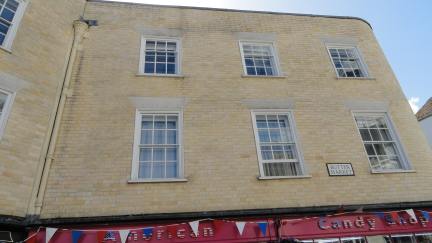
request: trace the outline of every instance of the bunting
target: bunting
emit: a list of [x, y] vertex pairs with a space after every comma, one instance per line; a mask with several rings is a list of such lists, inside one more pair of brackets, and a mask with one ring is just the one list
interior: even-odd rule
[[[121, 238], [121, 243], [126, 243], [130, 230], [126, 229], [127, 230], [119, 230], [120, 240]], [[77, 242], [72, 242], [75, 243]]]
[[55, 234], [58, 229], [56, 228], [46, 228], [46, 235], [45, 242], [48, 243], [53, 236]]
[[189, 224], [191, 228], [195, 235], [196, 236], [198, 236], [199, 222], [199, 220], [195, 221], [189, 222]]
[[150, 237], [153, 233], [153, 228], [151, 227], [147, 227], [149, 228], [144, 228], [143, 231], [143, 233], [146, 238]]
[[240, 235], [243, 235], [244, 227], [245, 229], [246, 222], [237, 222], [235, 223], [238, 231]]
[[407, 210], [404, 211], [413, 219], [416, 219], [417, 220], [416, 216], [413, 209], [409, 209]]
[[423, 218], [427, 220], [428, 221], [430, 221], [430, 216], [428, 212], [424, 211], [420, 211], [422, 214]]
[[266, 222], [259, 222], [257, 223], [262, 234], [263, 235], [265, 236], [266, 235], [268, 223]]
[[79, 240], [83, 233], [82, 231], [74, 230], [73, 229], [71, 233], [72, 239], [72, 243], [78, 243]]

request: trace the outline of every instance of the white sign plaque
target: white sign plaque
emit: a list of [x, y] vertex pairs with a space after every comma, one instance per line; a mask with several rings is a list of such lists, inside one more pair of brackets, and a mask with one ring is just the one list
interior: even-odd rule
[[354, 176], [354, 171], [351, 163], [326, 163], [329, 176]]

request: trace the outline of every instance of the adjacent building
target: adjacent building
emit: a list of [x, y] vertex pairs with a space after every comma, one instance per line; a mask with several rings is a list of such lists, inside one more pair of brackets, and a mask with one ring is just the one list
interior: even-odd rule
[[432, 98], [430, 98], [421, 109], [417, 112], [416, 116], [425, 134], [430, 146], [432, 147]]
[[6, 4], [19, 4], [10, 29], [5, 29], [5, 43], [0, 51], [0, 96], [1, 102], [0, 183], [0, 222], [7, 232], [14, 232], [13, 241], [28, 235], [27, 241], [72, 242], [279, 242], [283, 240], [301, 240], [307, 242], [432, 242], [432, 224], [429, 213], [432, 209], [432, 189], [429, 184], [432, 170], [431, 151], [369, 24], [364, 20], [354, 17], [314, 15], [109, 2], [96, 0], [52, 1], [49, 9], [39, 0], [6, 0]]

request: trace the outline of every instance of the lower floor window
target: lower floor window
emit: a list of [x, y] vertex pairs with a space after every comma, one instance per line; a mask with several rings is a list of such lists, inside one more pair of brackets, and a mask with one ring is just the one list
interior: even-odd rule
[[13, 94], [7, 91], [3, 90], [0, 89], [0, 137], [2, 136], [5, 126], [7, 118], [11, 105], [13, 98]]
[[287, 112], [253, 112], [253, 116], [255, 135], [260, 166], [261, 175], [265, 177], [294, 176], [303, 175], [303, 171], [294, 132], [292, 119], [291, 118], [291, 113]]
[[133, 176], [137, 179], [163, 179], [178, 178], [180, 173], [180, 150], [179, 127], [179, 113], [148, 113], [140, 112], [137, 117], [134, 162], [134, 167]]
[[407, 169], [407, 165], [400, 146], [398, 142], [394, 131], [386, 114], [384, 113], [356, 113], [355, 118], [365, 149], [369, 159], [372, 170], [379, 171]]

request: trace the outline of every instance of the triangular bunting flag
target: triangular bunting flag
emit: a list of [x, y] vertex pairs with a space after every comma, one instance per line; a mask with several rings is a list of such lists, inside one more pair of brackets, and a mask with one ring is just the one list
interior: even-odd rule
[[259, 222], [257, 223], [259, 227], [261, 232], [264, 236], [266, 235], [267, 227], [268, 223], [266, 222]]
[[80, 231], [73, 230], [71, 231], [72, 239], [72, 243], [78, 243], [79, 240], [83, 233], [84, 232]]
[[143, 231], [144, 236], [147, 237], [151, 236], [153, 233], [153, 228], [149, 227], [150, 228], [144, 228]]
[[55, 234], [58, 229], [56, 228], [46, 228], [46, 235], [45, 242], [48, 243], [53, 236]]
[[189, 224], [195, 235], [195, 236], [199, 236], [198, 235], [199, 221], [191, 221], [193, 222], [189, 222]]
[[97, 231], [97, 241], [98, 243], [102, 243], [104, 241], [106, 233], [106, 231]]
[[376, 212], [375, 215], [377, 216], [382, 220], [386, 219], [385, 218], [385, 214], [382, 212]]
[[422, 215], [424, 218], [425, 219], [428, 221], [430, 221], [430, 216], [428, 212], [426, 211], [421, 211]]
[[130, 230], [119, 230], [120, 240], [121, 238], [121, 243], [125, 243], [127, 240], [127, 238], [129, 234]]
[[407, 209], [409, 210], [405, 210], [408, 215], [413, 219], [416, 219], [416, 217], [413, 209]]
[[390, 212], [391, 217], [392, 217], [395, 222], [399, 222], [400, 221], [399, 216], [397, 211], [392, 211], [394, 212]]
[[242, 235], [245, 227], [246, 222], [237, 222], [235, 223], [237, 228], [240, 235]]

